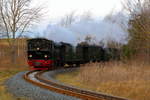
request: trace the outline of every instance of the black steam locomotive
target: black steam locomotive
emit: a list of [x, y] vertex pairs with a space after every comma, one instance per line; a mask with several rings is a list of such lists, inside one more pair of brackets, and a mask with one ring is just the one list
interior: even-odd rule
[[94, 45], [90, 45], [85, 42], [86, 43], [81, 43], [79, 44], [75, 47], [68, 43], [60, 42], [61, 43], [56, 43], [53, 41], [42, 38], [36, 38], [32, 39], [28, 39], [27, 42], [28, 47], [27, 51], [28, 57], [28, 63], [31, 69], [34, 70], [45, 70], [50, 69], [54, 67], [63, 66], [78, 66], [81, 64], [83, 64], [91, 61], [92, 62], [108, 61], [113, 56], [108, 53], [112, 50], [106, 49], [104, 49], [100, 46]]

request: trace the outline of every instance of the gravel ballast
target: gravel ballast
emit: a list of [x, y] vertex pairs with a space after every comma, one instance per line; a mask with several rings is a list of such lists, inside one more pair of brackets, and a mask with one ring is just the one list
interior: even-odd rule
[[21, 72], [17, 74], [6, 81], [5, 84], [9, 92], [11, 93], [18, 98], [22, 97], [24, 98], [28, 98], [28, 100], [82, 100], [77, 98], [74, 97], [61, 94], [47, 90], [48, 89], [41, 88], [37, 86], [33, 85], [30, 83], [29, 83], [23, 79], [23, 74], [24, 76], [25, 72]]

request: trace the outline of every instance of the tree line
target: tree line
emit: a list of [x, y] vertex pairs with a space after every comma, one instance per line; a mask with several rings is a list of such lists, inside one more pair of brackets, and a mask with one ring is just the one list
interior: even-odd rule
[[126, 56], [130, 57], [134, 55], [144, 56], [148, 58], [150, 61], [150, 0], [127, 0], [127, 1], [123, 3], [126, 13], [129, 13], [129, 18], [128, 27], [129, 39], [128, 43], [125, 47], [124, 45], [124, 49]]

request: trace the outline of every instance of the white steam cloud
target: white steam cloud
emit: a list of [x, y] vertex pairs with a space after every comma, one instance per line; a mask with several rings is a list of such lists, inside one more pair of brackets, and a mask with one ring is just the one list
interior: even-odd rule
[[122, 44], [126, 44], [128, 40], [128, 34], [126, 30], [127, 28], [127, 23], [128, 21], [126, 17], [121, 13], [117, 13], [117, 14], [105, 17], [103, 20], [93, 19], [86, 19], [82, 18], [78, 19], [66, 27], [60, 25], [59, 23], [55, 24], [49, 24], [46, 29], [45, 32], [45, 36], [43, 37], [49, 38], [47, 39], [53, 40], [57, 42], [67, 42], [72, 44], [75, 45], [80, 42], [84, 41], [86, 36], [90, 36], [92, 39], [91, 43], [92, 42], [97, 44], [101, 43], [100, 42], [104, 44], [104, 46], [107, 46], [107, 43], [111, 41], [113, 41]]

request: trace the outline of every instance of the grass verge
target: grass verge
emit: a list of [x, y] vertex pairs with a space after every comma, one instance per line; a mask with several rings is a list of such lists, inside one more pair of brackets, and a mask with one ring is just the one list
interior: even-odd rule
[[125, 62], [127, 63], [119, 62], [109, 62], [105, 63], [94, 63], [87, 64], [79, 69], [77, 72], [73, 72], [61, 74], [58, 74], [56, 77], [58, 80], [67, 84], [95, 91], [102, 92], [113, 95], [118, 96], [120, 96], [135, 100], [149, 100], [150, 96], [150, 76], [150, 65], [149, 63], [139, 62]]
[[27, 70], [28, 69], [22, 68], [12, 68], [14, 69], [10, 68], [1, 68], [0, 71], [0, 100], [28, 100], [22, 97], [18, 98], [15, 97], [7, 91], [5, 86], [4, 83], [7, 79], [19, 72]]

